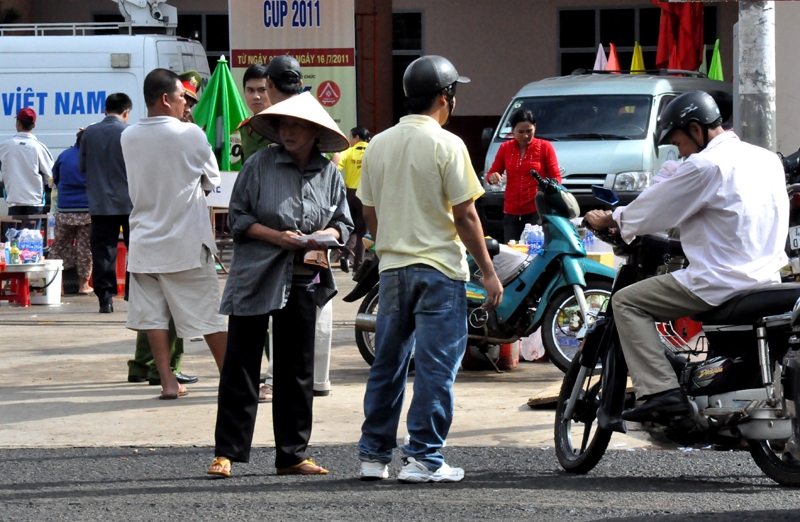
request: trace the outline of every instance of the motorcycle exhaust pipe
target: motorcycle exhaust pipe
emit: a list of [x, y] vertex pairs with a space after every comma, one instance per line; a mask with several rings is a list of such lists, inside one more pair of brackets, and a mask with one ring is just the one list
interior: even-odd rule
[[514, 337], [505, 339], [486, 337], [481, 335], [471, 334], [467, 336], [469, 340], [477, 341], [481, 341], [481, 343], [486, 343], [496, 345], [505, 344], [509, 344], [519, 340], [519, 337]]
[[355, 325], [357, 330], [367, 332], [376, 332], [376, 327], [377, 317], [375, 314], [359, 313], [356, 318]]

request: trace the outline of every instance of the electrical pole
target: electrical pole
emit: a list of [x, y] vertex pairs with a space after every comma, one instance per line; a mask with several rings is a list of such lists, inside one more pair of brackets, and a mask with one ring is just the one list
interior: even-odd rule
[[741, 132], [740, 136], [743, 141], [766, 148], [775, 152], [777, 147], [775, 110], [776, 106], [775, 19], [775, 1], [762, 1], [760, 2], [739, 2], [738, 47], [738, 80], [739, 108], [740, 121], [736, 123]]

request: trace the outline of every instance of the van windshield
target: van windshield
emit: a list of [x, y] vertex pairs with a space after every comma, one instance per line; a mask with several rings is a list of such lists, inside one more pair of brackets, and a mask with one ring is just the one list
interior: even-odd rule
[[535, 116], [537, 121], [535, 133], [536, 137], [556, 141], [583, 140], [640, 140], [645, 138], [652, 106], [652, 97], [644, 95], [573, 95], [563, 96], [516, 98], [497, 134], [497, 139], [504, 140], [513, 138], [513, 130], [510, 123], [513, 114], [520, 110], [531, 110]]

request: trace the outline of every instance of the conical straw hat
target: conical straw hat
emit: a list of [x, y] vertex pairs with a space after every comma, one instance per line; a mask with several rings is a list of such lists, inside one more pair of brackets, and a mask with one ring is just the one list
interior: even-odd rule
[[250, 119], [250, 125], [254, 131], [275, 143], [282, 143], [276, 124], [278, 119], [283, 116], [289, 116], [308, 121], [317, 125], [322, 129], [319, 138], [318, 148], [322, 152], [340, 152], [350, 147], [349, 142], [336, 123], [314, 97], [310, 92], [304, 92], [272, 106], [257, 114]]

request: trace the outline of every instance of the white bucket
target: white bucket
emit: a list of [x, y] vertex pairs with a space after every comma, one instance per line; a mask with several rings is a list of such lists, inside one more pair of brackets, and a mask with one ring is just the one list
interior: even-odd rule
[[28, 276], [30, 289], [30, 301], [32, 305], [57, 305], [61, 303], [63, 260], [58, 259], [54, 260], [45, 260], [45, 270], [36, 272], [30, 272]]

